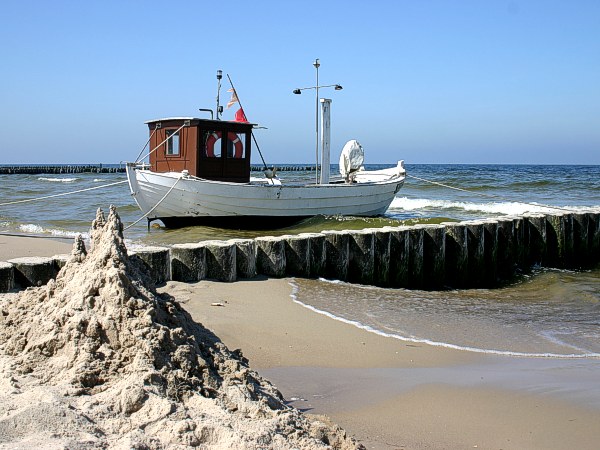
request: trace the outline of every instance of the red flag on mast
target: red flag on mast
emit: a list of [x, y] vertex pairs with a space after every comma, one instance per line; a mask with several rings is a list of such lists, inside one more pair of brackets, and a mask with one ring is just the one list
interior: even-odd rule
[[242, 122], [247, 123], [248, 121], [243, 110], [243, 108], [239, 107], [241, 108], [236, 111], [234, 121], [238, 122]]
[[[240, 105], [240, 108], [236, 112], [234, 117], [234, 121], [248, 123], [248, 121], [246, 117], [242, 107]], [[239, 100], [237, 96], [237, 92], [232, 88], [228, 90], [228, 92], [232, 92], [232, 96], [230, 100], [227, 104], [226, 109], [230, 108], [232, 106], [236, 103], [239, 103]]]

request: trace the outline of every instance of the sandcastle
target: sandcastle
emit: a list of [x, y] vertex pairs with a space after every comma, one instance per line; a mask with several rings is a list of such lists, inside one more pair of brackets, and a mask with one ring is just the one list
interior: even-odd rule
[[321, 418], [306, 415], [286, 405], [279, 390], [251, 369], [240, 351], [231, 351], [210, 331], [194, 321], [172, 296], [157, 293], [139, 260], [129, 258], [123, 239], [123, 227], [115, 208], [111, 206], [108, 218], [99, 210], [92, 224], [89, 252], [81, 239], [77, 239], [70, 258], [54, 280], [42, 287], [30, 288], [17, 294], [5, 294], [0, 301], [0, 447], [21, 448], [124, 448], [149, 449], [172, 448], [305, 449], [330, 448], [348, 449], [361, 447], [340, 428]]

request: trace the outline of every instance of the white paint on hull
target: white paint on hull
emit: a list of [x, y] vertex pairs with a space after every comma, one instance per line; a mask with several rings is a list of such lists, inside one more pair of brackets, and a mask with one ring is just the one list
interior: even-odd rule
[[[363, 172], [357, 179], [359, 183], [349, 184], [341, 183], [321, 185], [272, 185], [265, 183], [234, 183], [206, 180], [184, 175], [178, 172], [157, 173], [130, 165], [126, 166], [131, 191], [137, 204], [144, 213], [154, 209], [148, 216], [149, 219], [173, 217], [223, 217], [246, 216], [281, 217], [299, 217], [319, 215], [340, 215], [373, 216], [384, 214], [404, 181], [404, 170], [399, 162], [398, 167], [381, 171]], [[176, 182], [177, 183], [168, 195], [160, 201]]]

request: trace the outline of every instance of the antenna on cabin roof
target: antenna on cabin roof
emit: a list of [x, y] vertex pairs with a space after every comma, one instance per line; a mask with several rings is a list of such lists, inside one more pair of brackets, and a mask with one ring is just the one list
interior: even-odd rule
[[217, 102], [216, 115], [216, 119], [220, 121], [220, 114], [222, 114], [223, 110], [223, 106], [220, 106], [220, 93], [222, 74], [222, 70], [217, 70], [217, 78], [218, 82], [217, 91], [216, 103]]

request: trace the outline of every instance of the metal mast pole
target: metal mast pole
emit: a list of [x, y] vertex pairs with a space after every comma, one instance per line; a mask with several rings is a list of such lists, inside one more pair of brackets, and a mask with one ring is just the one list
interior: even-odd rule
[[216, 119], [219, 120], [220, 100], [220, 93], [222, 74], [222, 70], [217, 70], [217, 77], [218, 83], [217, 90], [216, 105], [217, 103], [216, 114]]
[[319, 81], [318, 70], [320, 66], [318, 57], [313, 64], [316, 69], [316, 116], [315, 120], [316, 126], [316, 154], [315, 179], [317, 185], [319, 182]]

